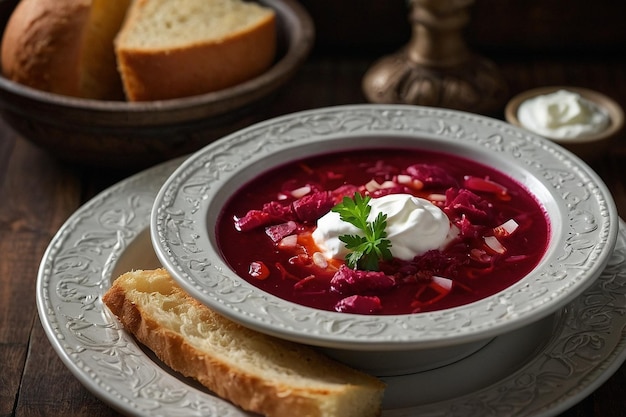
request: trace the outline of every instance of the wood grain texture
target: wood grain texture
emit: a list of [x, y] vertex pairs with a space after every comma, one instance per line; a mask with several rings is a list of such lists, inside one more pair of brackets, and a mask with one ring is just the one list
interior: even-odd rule
[[[582, 0], [563, 1], [559, 0], [475, 0], [469, 9], [471, 20], [465, 29], [468, 42], [473, 48], [501, 53], [512, 51], [523, 51], [527, 53], [539, 53], [564, 51], [590, 53], [601, 49], [607, 53], [626, 50], [626, 27], [623, 23], [623, 18], [626, 14], [626, 3], [612, 0], [599, 0], [592, 3]], [[341, 53], [372, 51], [389, 53], [405, 43], [411, 35], [411, 28], [408, 18], [407, 1], [368, 0], [300, 0], [310, 13], [318, 30], [316, 48]]]

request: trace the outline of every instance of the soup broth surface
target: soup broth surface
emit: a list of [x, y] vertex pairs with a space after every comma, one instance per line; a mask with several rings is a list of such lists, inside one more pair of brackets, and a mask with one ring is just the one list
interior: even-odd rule
[[[545, 252], [549, 237], [549, 226], [545, 211], [530, 192], [507, 175], [494, 169], [458, 156], [432, 151], [409, 149], [364, 149], [320, 155], [285, 164], [262, 174], [238, 190], [226, 204], [217, 224], [216, 232], [220, 249], [225, 260], [239, 276], [260, 289], [291, 302], [319, 309], [360, 314], [409, 314], [445, 309], [470, 303], [497, 293], [517, 282], [536, 266]], [[377, 273], [363, 273], [365, 285], [334, 285], [333, 277], [345, 266], [342, 259], [324, 259], [311, 237], [317, 220], [345, 197], [352, 197], [356, 192], [374, 199], [392, 193], [410, 194], [430, 201], [444, 212], [458, 235], [447, 247], [422, 254], [409, 261], [396, 259], [381, 261]]]

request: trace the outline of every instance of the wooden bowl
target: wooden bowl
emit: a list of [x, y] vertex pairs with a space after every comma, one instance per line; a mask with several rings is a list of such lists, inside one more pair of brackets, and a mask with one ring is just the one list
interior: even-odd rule
[[[64, 161], [89, 165], [136, 170], [173, 157], [189, 153], [224, 135], [256, 121], [260, 116], [255, 110], [268, 100], [289, 80], [308, 57], [314, 41], [314, 25], [308, 13], [294, 0], [260, 0], [277, 12], [278, 34], [277, 57], [272, 67], [258, 77], [227, 89], [191, 97], [145, 102], [103, 101], [70, 97], [37, 90], [14, 82], [0, 76], [0, 109], [6, 122], [26, 139], [45, 149]], [[0, 10], [0, 21], [5, 24], [12, 10], [5, 2]]]
[[602, 158], [607, 152], [613, 140], [617, 138], [624, 125], [624, 113], [619, 104], [607, 96], [596, 91], [584, 88], [568, 86], [547, 86], [533, 89], [520, 93], [509, 101], [505, 109], [505, 118], [511, 124], [524, 128], [518, 118], [518, 109], [522, 103], [537, 96], [550, 94], [563, 89], [573, 93], [577, 93], [583, 98], [590, 101], [608, 113], [610, 120], [609, 126], [601, 132], [574, 138], [563, 138], [543, 136], [571, 151], [586, 161], [593, 162]]

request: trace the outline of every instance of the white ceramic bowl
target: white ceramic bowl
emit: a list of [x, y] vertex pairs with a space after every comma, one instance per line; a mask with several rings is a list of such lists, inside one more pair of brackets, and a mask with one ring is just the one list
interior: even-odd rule
[[600, 132], [575, 138], [563, 138], [546, 136], [546, 138], [568, 149], [589, 163], [600, 161], [608, 152], [611, 144], [617, 139], [623, 130], [624, 122], [624, 112], [618, 103], [609, 97], [599, 92], [585, 88], [570, 86], [544, 86], [522, 92], [511, 99], [507, 104], [505, 110], [505, 117], [508, 122], [516, 126], [524, 127], [518, 117], [519, 107], [526, 101], [543, 95], [547, 95], [562, 90], [578, 94], [583, 98], [593, 103], [608, 114], [610, 121], [608, 127]]
[[[212, 143], [190, 157], [166, 182], [156, 198], [151, 217], [151, 236], [158, 258], [185, 290], [202, 302], [233, 320], [262, 332], [320, 347], [333, 356], [353, 366], [380, 375], [414, 372], [452, 362], [477, 350], [494, 337], [536, 322], [554, 313], [589, 287], [602, 271], [616, 243], [619, 221], [610, 193], [595, 173], [576, 156], [544, 139], [503, 122], [469, 113], [415, 106], [389, 105], [358, 105], [327, 108], [292, 114], [257, 124]], [[445, 310], [407, 315], [378, 316], [349, 314], [318, 310], [288, 302], [260, 290], [236, 275], [221, 257], [213, 231], [222, 207], [232, 194], [253, 177], [275, 166], [297, 158], [356, 147], [393, 147], [426, 149], [462, 155], [506, 173], [532, 192], [545, 209], [551, 225], [548, 249], [536, 268], [519, 282], [492, 296], [473, 303]]]

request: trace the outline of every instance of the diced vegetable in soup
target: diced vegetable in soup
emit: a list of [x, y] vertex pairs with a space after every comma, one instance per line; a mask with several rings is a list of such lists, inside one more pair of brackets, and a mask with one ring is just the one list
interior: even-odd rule
[[236, 192], [226, 205], [218, 223], [216, 233], [223, 256], [237, 274], [260, 289], [292, 302], [319, 309], [359, 314], [409, 314], [445, 309], [470, 303], [499, 292], [520, 280], [537, 265], [547, 248], [549, 227], [545, 212], [531, 193], [507, 175], [484, 165], [450, 154], [410, 149], [371, 149], [320, 155], [289, 163], [262, 174]]

